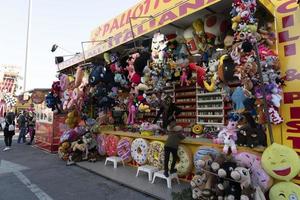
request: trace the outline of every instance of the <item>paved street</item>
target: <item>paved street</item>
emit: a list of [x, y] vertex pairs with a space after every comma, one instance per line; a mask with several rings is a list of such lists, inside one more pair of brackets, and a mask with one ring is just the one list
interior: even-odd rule
[[16, 141], [13, 142], [13, 149], [5, 152], [1, 152], [4, 147], [3, 137], [0, 136], [0, 200], [33, 200], [37, 199], [50, 200], [75, 200], [79, 199], [90, 200], [98, 199], [96, 200], [115, 199], [141, 199], [145, 200], [153, 198], [123, 186], [74, 166], [67, 167], [64, 162], [58, 159], [56, 155], [49, 154], [33, 147], [21, 144], [16, 144]]

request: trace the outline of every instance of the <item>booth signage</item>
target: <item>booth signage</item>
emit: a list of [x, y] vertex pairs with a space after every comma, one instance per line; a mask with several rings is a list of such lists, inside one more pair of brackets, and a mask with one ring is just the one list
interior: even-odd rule
[[[107, 51], [117, 46], [127, 42], [133, 39], [133, 37], [130, 25], [130, 21], [131, 21], [135, 38], [148, 33], [168, 24], [211, 5], [221, 1], [222, 0], [151, 0], [144, 0], [144, 1], [129, 9], [115, 18], [95, 29], [91, 34], [91, 41], [105, 40], [106, 42], [96, 46], [89, 50], [85, 51], [85, 58], [88, 59]], [[70, 66], [83, 61], [83, 56], [79, 55], [64, 62], [58, 65], [60, 70], [62, 70]], [[147, 18], [140, 18], [145, 17]]]
[[[282, 115], [284, 121], [281, 132], [282, 134], [282, 143], [292, 148], [300, 155], [300, 87], [299, 89], [300, 81], [300, 36], [299, 32], [300, 26], [300, 10], [298, 7], [297, 0], [280, 1], [278, 0], [274, 2], [276, 6], [276, 10], [275, 15], [277, 19], [277, 33], [279, 56], [281, 64], [281, 68], [283, 73], [286, 77], [286, 85], [283, 89], [283, 103], [281, 107]], [[300, 183], [300, 175], [296, 179], [297, 183]]]

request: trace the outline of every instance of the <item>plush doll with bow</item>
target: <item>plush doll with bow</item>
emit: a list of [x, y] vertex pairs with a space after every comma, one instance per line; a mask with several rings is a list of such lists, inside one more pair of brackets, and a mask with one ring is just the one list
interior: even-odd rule
[[223, 128], [218, 134], [218, 137], [212, 141], [215, 143], [220, 144], [224, 144], [223, 151], [226, 155], [228, 153], [229, 147], [231, 150], [233, 154], [237, 153], [237, 150], [235, 142], [237, 139], [237, 126], [240, 119], [239, 115], [235, 113], [230, 113], [229, 117], [229, 121], [227, 127]]

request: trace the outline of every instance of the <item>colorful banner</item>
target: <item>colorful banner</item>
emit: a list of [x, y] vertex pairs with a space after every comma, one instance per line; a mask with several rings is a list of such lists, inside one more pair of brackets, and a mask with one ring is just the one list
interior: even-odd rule
[[[91, 35], [91, 41], [99, 41], [104, 40], [104, 42], [85, 52], [85, 59], [91, 58], [129, 41], [133, 39], [133, 37], [130, 25], [130, 20], [131, 22], [135, 38], [148, 33], [177, 20], [216, 3], [222, 0], [145, 0], [129, 9], [115, 18], [95, 29]], [[83, 61], [83, 55], [80, 54], [58, 65], [60, 71], [75, 64]]]
[[[278, 43], [278, 49], [282, 72], [286, 77], [286, 85], [283, 89], [283, 103], [281, 107], [281, 111], [284, 122], [282, 126], [281, 135], [281, 141], [276, 141], [295, 149], [300, 156], [300, 86], [300, 32], [299, 34], [300, 26], [300, 10], [296, 0], [288, 0], [284, 1], [276, 0], [272, 0], [276, 8], [275, 14], [276, 20], [277, 35]], [[296, 179], [297, 183], [300, 184], [300, 175]]]

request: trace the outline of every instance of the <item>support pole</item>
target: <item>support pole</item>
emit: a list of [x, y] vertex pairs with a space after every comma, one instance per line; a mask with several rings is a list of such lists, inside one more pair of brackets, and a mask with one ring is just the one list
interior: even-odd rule
[[23, 92], [27, 91], [26, 90], [27, 71], [28, 59], [28, 55], [29, 39], [30, 32], [31, 16], [31, 12], [32, 0], [29, 0], [28, 10], [28, 14], [27, 29], [26, 43], [25, 56], [25, 63], [24, 70], [23, 87]]
[[262, 70], [261, 63], [258, 51], [257, 43], [253, 44], [256, 55], [257, 58], [256, 61], [258, 68], [259, 75], [259, 79], [262, 85], [261, 87], [263, 98], [263, 108], [265, 112], [264, 112], [267, 122], [268, 130], [271, 144], [274, 143], [274, 140], [272, 128], [269, 115], [269, 111], [268, 109], [266, 97], [265, 86], [264, 84]]

